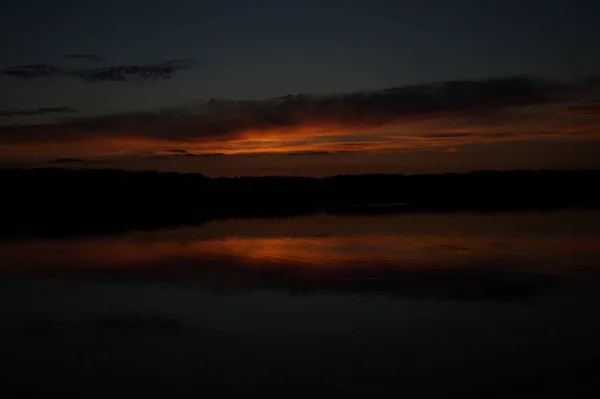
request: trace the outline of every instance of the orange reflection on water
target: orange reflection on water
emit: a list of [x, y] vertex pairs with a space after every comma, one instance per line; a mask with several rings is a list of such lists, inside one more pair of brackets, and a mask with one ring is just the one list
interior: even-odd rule
[[600, 247], [595, 238], [529, 238], [507, 239], [448, 236], [427, 236], [356, 235], [352, 236], [310, 237], [268, 237], [254, 238], [231, 237], [219, 240], [201, 241], [193, 244], [196, 254], [205, 253], [224, 254], [246, 260], [251, 260], [254, 264], [275, 263], [284, 263], [296, 267], [333, 268], [381, 266], [431, 268], [438, 268], [477, 265], [488, 265], [530, 267], [536, 269], [542, 268], [546, 271], [593, 264], [595, 259], [600, 259]]
[[195, 238], [175, 230], [141, 234], [134, 233], [122, 236], [82, 238], [59, 241], [30, 241], [0, 245], [0, 270], [5, 272], [40, 268], [48, 270], [59, 269], [134, 269], [175, 266], [184, 261], [198, 268], [211, 267], [223, 261], [240, 268], [257, 268], [284, 267], [311, 270], [338, 270], [344, 268], [360, 269], [374, 267], [395, 268], [434, 268], [491, 266], [505, 268], [525, 268], [540, 271], [568, 272], [572, 267], [599, 266], [600, 248], [596, 237], [478, 237], [455, 235], [417, 234], [366, 234], [319, 236], [315, 235], [291, 236], [235, 236], [211, 238]]

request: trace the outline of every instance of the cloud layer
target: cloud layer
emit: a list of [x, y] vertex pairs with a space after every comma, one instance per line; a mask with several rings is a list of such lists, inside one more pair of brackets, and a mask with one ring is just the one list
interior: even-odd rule
[[[600, 119], [592, 117], [598, 112], [596, 105], [583, 107], [569, 104], [598, 94], [598, 85], [588, 81], [568, 84], [525, 77], [508, 77], [497, 79], [443, 82], [399, 87], [376, 91], [363, 91], [334, 95], [291, 95], [259, 101], [210, 100], [179, 108], [150, 112], [126, 113], [73, 118], [50, 124], [0, 126], [0, 144], [7, 146], [39, 146], [78, 145], [109, 153], [118, 148], [119, 152], [162, 151], [165, 147], [178, 146], [169, 154], [184, 156], [221, 153], [283, 152], [319, 154], [344, 151], [371, 151], [453, 147], [477, 142], [572, 137], [597, 138]], [[130, 67], [115, 67], [85, 75], [86, 79], [113, 80], [122, 75], [139, 75], [141, 70]], [[171, 73], [177, 62], [157, 69], [157, 73]], [[577, 119], [582, 114], [593, 116], [584, 121]]]

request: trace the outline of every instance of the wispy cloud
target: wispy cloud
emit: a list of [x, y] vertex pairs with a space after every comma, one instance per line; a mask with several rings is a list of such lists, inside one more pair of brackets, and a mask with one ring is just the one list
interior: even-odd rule
[[600, 115], [600, 105], [585, 105], [581, 106], [570, 107], [559, 111], [559, 114], [564, 115]]
[[435, 133], [425, 134], [420, 137], [426, 138], [441, 139], [449, 138], [453, 139], [460, 138], [472, 138], [477, 137], [484, 138], [503, 138], [519, 136], [521, 134], [514, 132], [484, 132], [480, 133], [464, 132], [449, 132], [445, 133]]
[[[128, 65], [112, 65], [89, 68], [71, 68], [42, 64], [17, 65], [9, 67], [1, 71], [0, 74], [14, 78], [27, 79], [36, 79], [53, 77], [56, 78], [77, 78], [89, 82], [125, 82], [135, 80], [167, 79], [171, 77], [175, 72], [192, 67], [195, 63], [191, 60], [183, 59], [174, 59], [150, 64]], [[83, 59], [88, 61], [95, 60], [93, 55], [87, 54], [70, 54], [64, 56], [70, 58]]]
[[83, 53], [71, 53], [67, 54], [63, 54], [64, 58], [71, 59], [94, 62], [98, 62], [102, 60], [102, 57], [93, 54]]
[[52, 164], [103, 164], [110, 163], [110, 161], [106, 160], [94, 160], [78, 158], [56, 158], [58, 159], [54, 159], [47, 161], [47, 163]]
[[48, 161], [48, 163], [55, 164], [59, 164], [76, 163], [80, 163], [85, 161], [83, 159], [75, 158], [57, 158], [59, 159], [55, 159]]
[[69, 107], [64, 106], [62, 107], [42, 107], [35, 109], [10, 109], [4, 110], [0, 109], [0, 117], [26, 116], [38, 115], [51, 114], [70, 114], [77, 113], [79, 110]]
[[200, 153], [194, 155], [197, 156], [207, 158], [216, 158], [226, 156], [228, 155], [224, 153]]
[[190, 68], [194, 63], [189, 60], [175, 59], [177, 60], [170, 60], [154, 64], [140, 65], [108, 66], [104, 67], [71, 71], [70, 75], [77, 77], [86, 81], [121, 81], [125, 82], [131, 80], [139, 80], [162, 79], [170, 78], [176, 72], [183, 69]]
[[322, 151], [303, 151], [301, 152], [295, 152], [289, 153], [286, 155], [293, 156], [307, 156], [320, 155], [318, 156], [325, 155], [332, 155], [336, 154], [336, 152]]
[[150, 155], [157, 157], [165, 158], [169, 159], [169, 158], [173, 159], [181, 157], [192, 157], [209, 158], [222, 157], [228, 155], [224, 153], [195, 153], [182, 149], [162, 149], [164, 150], [154, 151]]
[[63, 75], [63, 72], [61, 68], [43, 64], [27, 64], [25, 65], [20, 65], [12, 66], [1, 71], [0, 73], [6, 76], [25, 79], [45, 78], [59, 76]]
[[164, 151], [168, 153], [180, 154], [184, 154], [187, 153], [187, 150], [183, 149], [165, 149]]

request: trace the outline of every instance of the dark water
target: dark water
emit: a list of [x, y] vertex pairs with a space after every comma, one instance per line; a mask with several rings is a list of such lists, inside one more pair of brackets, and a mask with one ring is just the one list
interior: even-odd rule
[[421, 397], [578, 397], [600, 393], [600, 211], [558, 211], [542, 213], [444, 213], [341, 217], [325, 215], [286, 219], [222, 221], [196, 227], [108, 236], [1, 242], [0, 247], [0, 316], [0, 394], [27, 397], [114, 397], [191, 396], [208, 392], [263, 393], [299, 393], [313, 396], [350, 395]]

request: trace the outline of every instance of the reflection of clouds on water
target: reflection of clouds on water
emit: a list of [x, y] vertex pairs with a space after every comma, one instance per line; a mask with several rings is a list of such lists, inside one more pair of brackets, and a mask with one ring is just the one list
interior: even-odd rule
[[[461, 398], [468, 390], [513, 394], [532, 384], [545, 385], [564, 377], [574, 381], [597, 370], [582, 361], [600, 352], [597, 319], [593, 310], [600, 304], [599, 231], [569, 235], [562, 230], [567, 216], [511, 215], [512, 228], [499, 215], [446, 215], [400, 218], [317, 217], [262, 221], [228, 221], [200, 227], [48, 241], [0, 243], [0, 369], [9, 387], [25, 386], [47, 395], [49, 386], [80, 393], [94, 390], [100, 398], [112, 395], [115, 387], [128, 385], [131, 397], [157, 395], [156, 383], [168, 388], [159, 396], [172, 397], [178, 386], [185, 393], [229, 389], [246, 392], [307, 387], [316, 391], [364, 389], [365, 397], [373, 397], [373, 386], [406, 396], [427, 397], [426, 392]], [[535, 234], [507, 234], [534, 220], [545, 227]], [[569, 215], [572, 233], [580, 220], [592, 218], [593, 214]], [[461, 234], [449, 234], [455, 225], [462, 223]]]
[[128, 236], [74, 239], [65, 241], [12, 243], [0, 246], [0, 257], [3, 261], [2, 272], [8, 273], [31, 267], [46, 267], [48, 271], [58, 268], [88, 269], [103, 268], [144, 268], [168, 259], [193, 259], [209, 261], [219, 257], [238, 257], [240, 262], [259, 264], [284, 263], [288, 265], [328, 268], [393, 263], [399, 268], [403, 265], [441, 267], [458, 263], [464, 265], [480, 263], [491, 255], [516, 259], [547, 270], [566, 267], [573, 262], [584, 263], [598, 259], [600, 252], [596, 237], [526, 238], [516, 238], [499, 241], [493, 237], [451, 237], [432, 235], [371, 235], [296, 236], [240, 237], [236, 236], [211, 239], [179, 240], [175, 230], [172, 234], [157, 232], [153, 241], [137, 241]]
[[[32, 298], [50, 298], [55, 294], [69, 300], [77, 286], [64, 278], [79, 276], [140, 284], [144, 281], [169, 282], [180, 287], [186, 284], [208, 287], [213, 292], [226, 293], [265, 289], [304, 294], [317, 293], [350, 293], [354, 295], [378, 293], [400, 297], [492, 301], [538, 297], [572, 286], [572, 282], [594, 273], [600, 258], [599, 231], [589, 230], [589, 219], [597, 214], [592, 211], [539, 214], [433, 214], [392, 216], [383, 218], [317, 216], [276, 220], [255, 220], [214, 222], [201, 227], [138, 232], [113, 236], [79, 237], [48, 241], [17, 241], [0, 245], [0, 272], [7, 276], [45, 276], [44, 284], [23, 286], [14, 296], [30, 293]], [[523, 235], [519, 228], [530, 223], [540, 225], [538, 232]], [[566, 223], [578, 234], [558, 234]], [[576, 230], [580, 221], [586, 226], [582, 231]], [[14, 290], [14, 284], [7, 284], [7, 290]], [[253, 226], [251, 235], [247, 225]], [[509, 230], [517, 233], [507, 236]], [[349, 232], [341, 233], [347, 227]]]

